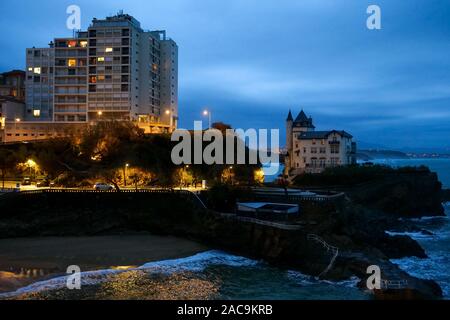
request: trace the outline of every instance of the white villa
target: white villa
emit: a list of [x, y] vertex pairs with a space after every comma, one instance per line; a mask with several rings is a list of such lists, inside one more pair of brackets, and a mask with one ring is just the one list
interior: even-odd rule
[[303, 110], [302, 110], [294, 121], [291, 111], [289, 113], [286, 123], [287, 134], [286, 137], [286, 145], [287, 151], [285, 163], [285, 175], [289, 176], [293, 176], [304, 173], [319, 173], [328, 167], [347, 165], [356, 163], [356, 144], [353, 140], [353, 136], [342, 130], [316, 131], [312, 118], [307, 116]]

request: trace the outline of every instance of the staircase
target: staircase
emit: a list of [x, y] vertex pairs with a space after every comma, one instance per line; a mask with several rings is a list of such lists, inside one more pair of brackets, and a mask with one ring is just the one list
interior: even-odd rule
[[324, 240], [318, 236], [314, 234], [310, 234], [306, 237], [308, 241], [313, 241], [320, 244], [325, 248], [327, 252], [329, 252], [333, 255], [328, 265], [325, 270], [320, 273], [317, 278], [319, 278], [326, 274], [330, 271], [334, 264], [339, 254], [339, 249], [336, 247], [330, 245]]

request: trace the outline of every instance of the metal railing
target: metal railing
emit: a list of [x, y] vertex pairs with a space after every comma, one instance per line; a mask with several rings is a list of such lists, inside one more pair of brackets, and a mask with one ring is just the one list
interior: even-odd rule
[[318, 236], [314, 234], [310, 234], [307, 236], [307, 240], [312, 241], [314, 241], [322, 245], [327, 251], [327, 252], [331, 252], [333, 255], [328, 265], [323, 272], [319, 274], [318, 278], [319, 278], [329, 272], [333, 266], [339, 254], [339, 249], [336, 247], [330, 245], [324, 240]]
[[20, 192], [20, 189], [16, 188], [0, 188], [0, 194], [3, 194], [15, 192]]
[[297, 202], [295, 203], [302, 202], [328, 202], [340, 199], [345, 197], [345, 193], [340, 193], [333, 195], [310, 195], [306, 196], [300, 195], [289, 195], [275, 194], [259, 193], [255, 193], [254, 196], [256, 198], [271, 199], [274, 201], [282, 201]]
[[273, 227], [278, 229], [294, 231], [292, 230], [299, 230], [303, 227], [299, 225], [289, 224], [287, 224], [276, 222], [247, 217], [238, 216], [234, 214], [219, 213], [220, 216], [227, 219], [239, 221], [252, 223], [266, 226]]
[[406, 280], [381, 280], [381, 289], [386, 290], [392, 289], [397, 290], [405, 289], [408, 288], [408, 281]]
[[206, 205], [203, 202], [194, 192], [187, 190], [165, 189], [127, 189], [104, 191], [99, 190], [81, 189], [70, 189], [48, 188], [49, 189], [28, 190], [6, 193], [12, 196], [25, 196], [29, 195], [50, 194], [71, 194], [69, 193], [78, 194], [124, 194], [157, 194], [174, 195], [178, 195], [190, 198], [195, 203], [203, 209], [207, 209]]

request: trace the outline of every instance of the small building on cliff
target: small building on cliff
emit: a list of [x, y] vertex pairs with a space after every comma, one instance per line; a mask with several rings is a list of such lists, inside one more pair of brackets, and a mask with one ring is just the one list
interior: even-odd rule
[[304, 173], [319, 173], [328, 167], [348, 165], [356, 163], [356, 144], [353, 140], [353, 136], [344, 130], [336, 130], [316, 131], [312, 118], [307, 116], [303, 109], [294, 120], [290, 110], [286, 122], [286, 146], [287, 152], [285, 160], [285, 175], [289, 176], [293, 176]]

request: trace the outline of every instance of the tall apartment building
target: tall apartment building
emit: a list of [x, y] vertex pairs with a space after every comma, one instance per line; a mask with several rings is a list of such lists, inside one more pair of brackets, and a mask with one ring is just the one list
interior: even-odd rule
[[25, 119], [21, 120], [30, 121], [49, 121], [53, 119], [54, 85], [54, 57], [55, 53], [53, 48], [46, 48], [36, 49], [27, 49], [26, 60], [27, 67], [25, 84], [26, 88], [26, 101]]
[[94, 19], [87, 31], [76, 32], [74, 37], [53, 39], [48, 48], [29, 48], [26, 52], [26, 106], [23, 119], [11, 125], [16, 133], [4, 136], [19, 141], [30, 140], [31, 135], [27, 134], [25, 129], [28, 122], [41, 123], [46, 132], [32, 135], [40, 139], [48, 138], [48, 131], [53, 135], [63, 130], [65, 124], [81, 126], [105, 120], [133, 121], [148, 133], [171, 132], [176, 129], [178, 121], [178, 46], [172, 39], [166, 38], [166, 31], [144, 31], [137, 20], [129, 15], [121, 13], [105, 19]]

